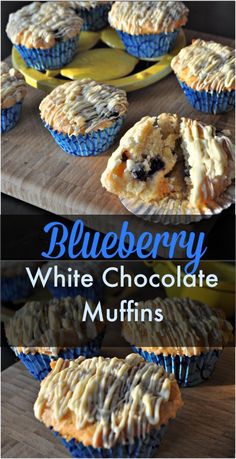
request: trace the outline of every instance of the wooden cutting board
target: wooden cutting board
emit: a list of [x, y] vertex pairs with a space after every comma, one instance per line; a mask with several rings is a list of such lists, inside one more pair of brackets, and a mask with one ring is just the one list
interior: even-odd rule
[[[16, 128], [2, 136], [2, 192], [56, 214], [85, 214], [110, 215], [128, 213], [117, 197], [112, 195], [102, 188], [100, 181], [101, 172], [105, 169], [109, 154], [115, 149], [116, 145], [109, 151], [98, 157], [79, 158], [71, 156], [65, 153], [58, 147], [49, 133], [43, 126], [40, 119], [38, 107], [40, 102], [45, 95], [42, 91], [28, 87], [28, 94], [24, 103], [22, 117]], [[154, 116], [162, 112], [170, 112], [199, 119], [207, 123], [213, 123], [220, 129], [229, 129], [234, 132], [234, 112], [216, 116], [200, 113], [194, 110], [188, 102], [178, 84], [175, 75], [171, 74], [154, 85], [128, 94], [128, 99], [130, 104], [128, 114], [121, 135], [143, 116], [150, 115]], [[192, 37], [199, 37], [216, 40], [222, 43], [233, 46], [232, 40], [196, 32], [186, 31], [187, 41], [190, 42]]]
[[[212, 377], [209, 381], [199, 386], [182, 390], [184, 405], [183, 409], [178, 413], [177, 419], [170, 424], [168, 431], [158, 452], [158, 457], [167, 458], [202, 458], [206, 457], [213, 458], [229, 458], [234, 457], [234, 434], [235, 430], [234, 423], [235, 419], [234, 410], [234, 348], [227, 348], [224, 352]], [[49, 430], [34, 418], [33, 411], [33, 405], [39, 389], [39, 383], [30, 376], [24, 366], [19, 362], [2, 372], [2, 457], [9, 458], [58, 458], [69, 457], [65, 449]], [[104, 349], [104, 356], [124, 356], [131, 351], [125, 348]]]

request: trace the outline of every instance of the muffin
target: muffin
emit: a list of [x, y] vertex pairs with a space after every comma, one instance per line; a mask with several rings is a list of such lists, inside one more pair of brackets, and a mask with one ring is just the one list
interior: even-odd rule
[[167, 375], [162, 367], [145, 362], [143, 358], [135, 354], [130, 354], [124, 359], [99, 357], [85, 360], [82, 356], [74, 361], [64, 361], [60, 359], [52, 365], [53, 369], [41, 384], [40, 390], [34, 406], [34, 413], [37, 419], [53, 430], [61, 438], [63, 443], [74, 457], [152, 457], [157, 449], [164, 434], [169, 420], [176, 417], [176, 412], [183, 404], [178, 386], [173, 375]]
[[172, 199], [188, 200], [191, 211], [201, 212], [224, 192], [231, 183], [234, 175], [233, 146], [229, 138], [216, 130], [213, 126], [207, 125], [195, 120], [164, 113], [156, 117], [146, 116], [138, 122], [121, 138], [119, 146], [109, 159], [106, 168], [101, 177], [101, 183], [106, 189], [122, 198], [138, 198], [145, 203], [157, 203], [167, 196]]
[[7, 35], [25, 62], [27, 66], [41, 71], [60, 68], [71, 61], [77, 49], [79, 36], [83, 21], [72, 9], [65, 7], [58, 2], [34, 2], [13, 13], [10, 14], [6, 30]]
[[23, 300], [27, 299], [32, 292], [33, 292], [33, 288], [25, 269], [26, 266], [30, 267], [32, 273], [35, 273], [38, 266], [38, 264], [33, 262], [11, 261], [1, 261], [1, 295], [2, 301], [6, 302], [10, 302]]
[[[33, 376], [38, 380], [42, 380], [47, 375], [50, 370], [50, 362], [59, 358], [68, 359], [74, 359], [81, 355], [88, 357], [99, 355], [104, 333], [104, 323], [97, 320], [93, 321], [87, 318], [86, 322], [82, 321], [84, 309], [86, 301], [80, 295], [74, 298], [54, 299], [48, 301], [40, 302], [36, 301], [30, 302], [16, 312], [12, 319], [7, 322], [5, 326], [6, 336], [9, 344], [15, 353]], [[89, 301], [90, 310], [95, 311], [95, 304]]]
[[13, 68], [9, 68], [9, 67], [5, 62], [1, 62], [1, 124], [1, 132], [2, 134], [6, 132], [15, 127], [20, 117], [22, 107], [22, 103], [27, 92], [25, 80], [21, 73], [17, 71]]
[[81, 31], [96, 31], [100, 30], [104, 28], [108, 25], [108, 13], [111, 7], [112, 2], [108, 1], [100, 1], [88, 0], [84, 1], [83, 0], [79, 1], [71, 1], [67, 2], [83, 20], [83, 25]]
[[129, 322], [126, 320], [123, 325], [123, 335], [128, 342], [132, 345], [132, 349], [139, 354], [146, 360], [163, 366], [168, 373], [174, 373], [176, 379], [179, 385], [184, 387], [197, 385], [208, 379], [211, 375], [224, 346], [230, 343], [233, 337], [231, 324], [224, 319], [223, 312], [209, 307], [205, 304], [186, 298], [175, 298], [167, 299], [155, 298], [157, 299], [144, 302], [140, 302], [138, 305], [139, 310], [145, 310], [150, 309], [154, 311], [158, 309], [162, 309], [163, 321], [159, 322], [151, 321], [153, 322]]
[[127, 97], [125, 91], [88, 79], [84, 79], [80, 81], [69, 82], [55, 88], [48, 96], [43, 99], [40, 105], [41, 118], [45, 126], [52, 135], [59, 146], [66, 152], [76, 156], [94, 156], [105, 151], [114, 143], [116, 136], [121, 129], [128, 106]]
[[179, 32], [180, 27], [187, 23], [188, 10], [184, 4], [180, 1], [121, 1], [114, 3], [108, 16], [109, 23], [118, 33], [128, 53], [139, 58], [155, 58], [170, 52], [173, 48]]
[[225, 112], [234, 108], [235, 104], [235, 57], [233, 49], [213, 41], [205, 41], [201, 39], [197, 39], [192, 42], [192, 44], [182, 49], [177, 56], [172, 59], [171, 66], [174, 71], [181, 86], [188, 100], [195, 109], [203, 112], [215, 114]]
[[[52, 262], [52, 261], [44, 264], [41, 270], [44, 277], [47, 276], [48, 270], [51, 270], [47, 281], [47, 285], [48, 289], [53, 297], [57, 298], [74, 297], [80, 295], [84, 298], [96, 301], [98, 297], [100, 300], [103, 294], [103, 290], [102, 283], [100, 278], [101, 274], [101, 270], [99, 269], [100, 263], [98, 264], [91, 262], [56, 261]], [[67, 279], [68, 274], [72, 275], [75, 270], [82, 276], [86, 274], [90, 274], [93, 278], [93, 283], [92, 287], [84, 287], [79, 281], [78, 286], [76, 286], [73, 277], [71, 285]], [[54, 272], [55, 268], [59, 274], [66, 276], [65, 286], [60, 279], [57, 286], [54, 285]]]

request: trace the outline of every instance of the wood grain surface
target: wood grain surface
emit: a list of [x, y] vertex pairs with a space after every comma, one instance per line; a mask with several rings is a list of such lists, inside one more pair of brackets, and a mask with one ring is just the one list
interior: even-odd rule
[[[224, 350], [214, 373], [209, 381], [197, 387], [182, 389], [184, 404], [175, 421], [170, 424], [168, 431], [158, 452], [158, 457], [167, 458], [229, 458], [234, 457], [234, 434], [235, 430], [234, 423], [235, 419], [234, 412], [234, 348], [229, 348]], [[20, 362], [5, 370], [2, 374], [2, 457], [13, 458], [56, 458], [69, 457], [66, 450], [47, 428], [34, 418], [33, 411], [33, 405], [39, 389], [39, 383], [30, 376], [24, 367]], [[124, 356], [131, 351], [125, 348], [104, 349], [104, 355], [111, 356]]]
[[[21, 120], [15, 128], [2, 136], [2, 192], [34, 205], [57, 214], [75, 214], [80, 215], [84, 214], [111, 215], [128, 213], [117, 197], [107, 192], [100, 184], [100, 176], [105, 168], [109, 154], [115, 149], [116, 145], [109, 151], [98, 157], [79, 158], [68, 155], [59, 148], [49, 133], [42, 125], [39, 114], [38, 106], [45, 94], [38, 90], [28, 87], [28, 94], [25, 100]], [[208, 115], [195, 111], [187, 101], [178, 84], [175, 76], [172, 74], [152, 86], [128, 94], [128, 99], [130, 104], [127, 118], [120, 136], [129, 128], [142, 117], [146, 115], [156, 115], [163, 112], [170, 112], [199, 119], [207, 123], [213, 123], [220, 129], [229, 129], [234, 132], [234, 111], [221, 115]], [[188, 43], [192, 37], [200, 37], [217, 40], [225, 44], [233, 45], [232, 40], [208, 35], [196, 32], [186, 31]]]

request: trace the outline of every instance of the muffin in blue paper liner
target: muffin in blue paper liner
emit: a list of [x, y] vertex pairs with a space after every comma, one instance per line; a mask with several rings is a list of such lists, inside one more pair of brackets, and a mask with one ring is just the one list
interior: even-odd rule
[[181, 87], [185, 95], [192, 106], [197, 110], [202, 112], [214, 114], [226, 112], [234, 109], [235, 105], [235, 90], [218, 92], [216, 91], [205, 91], [203, 90], [199, 91], [190, 87], [185, 83], [179, 80], [178, 80]]
[[42, 71], [48, 70], [59, 69], [64, 66], [70, 63], [74, 56], [77, 50], [78, 46], [79, 39], [79, 35], [77, 36], [65, 41], [57, 42], [52, 48], [46, 49], [27, 48], [27, 47], [20, 45], [15, 45], [15, 47], [21, 56], [28, 67], [36, 69]]
[[233, 48], [215, 42], [198, 39], [193, 41], [192, 44], [182, 49], [177, 56], [172, 59], [171, 66], [175, 73], [181, 87], [190, 104], [197, 110], [206, 113], [214, 114], [221, 113], [234, 109], [235, 103], [235, 57]]
[[159, 365], [163, 366], [168, 373], [173, 373], [178, 383], [182, 387], [189, 387], [194, 386], [200, 384], [209, 378], [213, 372], [216, 364], [220, 356], [221, 351], [214, 349], [206, 353], [202, 353], [199, 355], [190, 357], [186, 356], [180, 356], [178, 355], [174, 356], [170, 355], [166, 356], [162, 354], [158, 355], [152, 352], [150, 354], [148, 351], [132, 346], [133, 351], [136, 352], [143, 357], [147, 361], [155, 363]]
[[153, 319], [150, 323], [142, 322], [135, 324], [126, 319], [123, 324], [122, 334], [127, 341], [131, 344], [133, 351], [142, 356], [146, 361], [151, 362], [163, 367], [167, 373], [173, 373], [179, 385], [183, 387], [194, 386], [199, 384], [210, 378], [212, 373], [224, 347], [230, 343], [232, 339], [232, 325], [226, 320], [222, 311], [211, 308], [204, 304], [189, 298], [156, 298], [153, 300], [138, 303], [137, 307], [140, 315], [148, 308], [156, 317], [157, 311], [161, 312], [163, 319], [156, 322]]
[[49, 131], [59, 146], [66, 152], [75, 156], [95, 156], [107, 150], [115, 141], [116, 137], [122, 126], [128, 107], [127, 97], [125, 91], [87, 78], [66, 83], [57, 87], [47, 96], [42, 101], [39, 108], [42, 120], [45, 126]]
[[85, 1], [79, 2], [71, 2], [72, 6], [74, 5], [76, 11], [83, 20], [83, 25], [81, 31], [98, 31], [104, 28], [108, 25], [108, 13], [111, 7], [111, 2], [99, 2], [95, 1], [89, 2]]
[[170, 420], [176, 417], [176, 413], [183, 405], [180, 390], [173, 376], [166, 373], [163, 368], [147, 362], [140, 356], [136, 354], [129, 354], [125, 359], [100, 357], [89, 359], [79, 358], [73, 361], [60, 359], [52, 364], [52, 371], [42, 383], [34, 408], [35, 417], [46, 425], [62, 442], [69, 451], [73, 457], [95, 458], [124, 457], [153, 457], [161, 441]]
[[0, 62], [1, 84], [1, 134], [5, 133], [14, 128], [19, 120], [21, 113], [22, 107], [22, 103], [27, 91], [24, 76], [19, 72], [13, 68], [9, 68], [9, 66], [4, 62]]
[[102, 153], [108, 149], [115, 141], [118, 134], [124, 122], [124, 118], [121, 117], [114, 121], [113, 125], [107, 128], [89, 133], [85, 135], [81, 134], [77, 136], [75, 135], [70, 136], [66, 134], [57, 131], [51, 128], [48, 124], [44, 123], [45, 126], [49, 131], [58, 145], [66, 152], [74, 156], [96, 156]]
[[57, 432], [54, 432], [54, 435], [59, 437], [63, 445], [67, 448], [70, 453], [72, 457], [79, 458], [150, 458], [154, 456], [167, 430], [167, 425], [162, 425], [159, 430], [153, 430], [146, 435], [144, 439], [140, 438], [136, 438], [133, 444], [125, 444], [117, 443], [114, 447], [110, 448], [95, 448], [91, 446], [85, 446], [82, 442], [78, 442], [74, 439], [67, 441]]
[[65, 359], [75, 359], [82, 355], [86, 357], [92, 357], [100, 354], [103, 339], [105, 330], [105, 324], [96, 318], [93, 322], [90, 317], [83, 321], [84, 308], [87, 300], [92, 314], [94, 311], [97, 303], [78, 296], [74, 298], [70, 297], [45, 301], [32, 301], [25, 304], [21, 309], [17, 310], [13, 317], [5, 323], [5, 330], [8, 343], [15, 353], [33, 376], [38, 380], [42, 380], [50, 370], [50, 366], [51, 362], [60, 358]]
[[50, 364], [52, 360], [57, 360], [58, 358], [67, 359], [75, 359], [82, 355], [87, 358], [99, 355], [101, 348], [104, 332], [96, 338], [90, 342], [83, 346], [75, 348], [70, 348], [59, 351], [57, 356], [44, 354], [40, 352], [33, 353], [29, 353], [19, 352], [17, 350], [13, 349], [16, 355], [26, 367], [30, 373], [35, 379], [40, 381], [44, 379], [51, 370]]
[[180, 30], [168, 33], [153, 34], [141, 35], [133, 35], [117, 30], [117, 31], [125, 46], [127, 52], [132, 55], [139, 58], [153, 58], [161, 56], [170, 52], [173, 48]]
[[9, 108], [3, 109], [1, 109], [1, 132], [2, 134], [9, 131], [10, 130], [15, 127], [20, 118], [20, 116], [22, 108], [22, 102], [17, 102], [16, 104]]
[[158, 1], [149, 1], [119, 2], [114, 3], [108, 16], [109, 23], [118, 33], [128, 53], [139, 58], [150, 59], [162, 56], [172, 51], [181, 27], [187, 23], [188, 8], [180, 1], [168, 2]]
[[6, 30], [8, 36], [28, 67], [42, 71], [58, 69], [69, 63], [72, 59], [77, 50], [79, 37], [83, 21], [75, 12], [73, 9], [69, 8], [66, 2], [33, 2], [15, 12], [10, 14]]

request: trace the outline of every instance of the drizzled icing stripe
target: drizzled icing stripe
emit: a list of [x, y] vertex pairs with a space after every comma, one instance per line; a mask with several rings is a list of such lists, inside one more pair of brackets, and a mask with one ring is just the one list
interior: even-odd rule
[[116, 118], [125, 114], [127, 110], [128, 104], [125, 91], [100, 83], [94, 81], [90, 79], [84, 79], [80, 81], [69, 82], [56, 88], [41, 102], [40, 107], [41, 115], [42, 119], [52, 127], [60, 132], [64, 132], [70, 135], [75, 135], [87, 133], [108, 127], [113, 123]]
[[79, 436], [80, 429], [94, 427], [93, 433], [90, 444], [95, 447], [102, 441], [102, 446], [110, 449], [117, 441], [124, 443], [128, 442], [132, 444], [136, 436], [143, 437], [152, 425], [156, 427], [163, 422], [160, 415], [160, 408], [162, 404], [170, 399], [172, 385], [176, 386], [175, 398], [179, 400], [171, 414], [175, 416], [177, 408], [181, 406], [180, 394], [173, 375], [168, 376], [162, 367], [145, 362], [141, 357], [135, 354], [130, 354], [125, 359], [97, 357], [90, 359], [79, 358], [75, 361], [65, 362], [59, 359], [54, 369], [42, 383], [39, 394], [34, 406], [34, 411], [36, 418], [42, 421], [46, 420], [44, 410], [50, 410], [55, 423], [66, 420], [72, 420]]
[[101, 0], [103, 1], [86, 0], [82, 0], [80, 1], [70, 1], [66, 2], [69, 6], [76, 10], [77, 9], [84, 9], [88, 10], [96, 8], [98, 6], [110, 4], [112, 3], [111, 1], [107, 1]]
[[229, 47], [213, 41], [205, 41], [197, 38], [191, 45], [184, 48], [172, 59], [171, 66], [179, 78], [184, 81], [192, 88], [200, 91], [205, 90], [215, 90], [219, 92], [227, 90], [235, 89], [235, 57], [234, 50]]
[[79, 34], [83, 21], [73, 10], [74, 9], [64, 7], [60, 2], [33, 2], [14, 13], [10, 14], [6, 30], [8, 36], [12, 43], [25, 46], [29, 48], [33, 47], [40, 48], [48, 48], [53, 47], [57, 40], [67, 40]]
[[[52, 355], [57, 355], [64, 342], [67, 347], [76, 347], [93, 339], [98, 335], [99, 331], [103, 329], [104, 325], [97, 321], [93, 322], [89, 320], [82, 322], [82, 318], [86, 299], [85, 301], [80, 295], [74, 298], [53, 299], [47, 302], [32, 302], [26, 303], [24, 307], [18, 310], [13, 317], [6, 323], [6, 334], [9, 345], [15, 347], [18, 352], [31, 353], [40, 352]], [[91, 311], [95, 308], [94, 303], [89, 300]]]
[[2, 109], [11, 107], [16, 103], [21, 101], [25, 96], [27, 91], [26, 86], [25, 80], [21, 73], [13, 68], [10, 69], [5, 62], [1, 62], [1, 68], [0, 66], [1, 76], [1, 107]]
[[152, 309], [161, 308], [164, 319], [161, 323], [145, 321], [145, 323], [137, 322], [125, 322], [123, 329], [123, 334], [127, 341], [144, 349], [152, 350], [158, 354], [162, 353], [165, 355], [188, 355], [186, 356], [198, 355], [202, 352], [207, 352], [213, 347], [220, 350], [232, 337], [232, 327], [230, 323], [225, 320], [221, 312], [213, 309], [202, 303], [186, 298], [165, 298], [167, 299], [156, 298], [155, 300], [139, 303], [139, 309], [152, 308]]
[[117, 29], [134, 35], [139, 34], [152, 34], [164, 32], [171, 32], [183, 25], [187, 22], [188, 9], [186, 7], [181, 1], [119, 1], [114, 3], [109, 14], [109, 21], [111, 26]]

